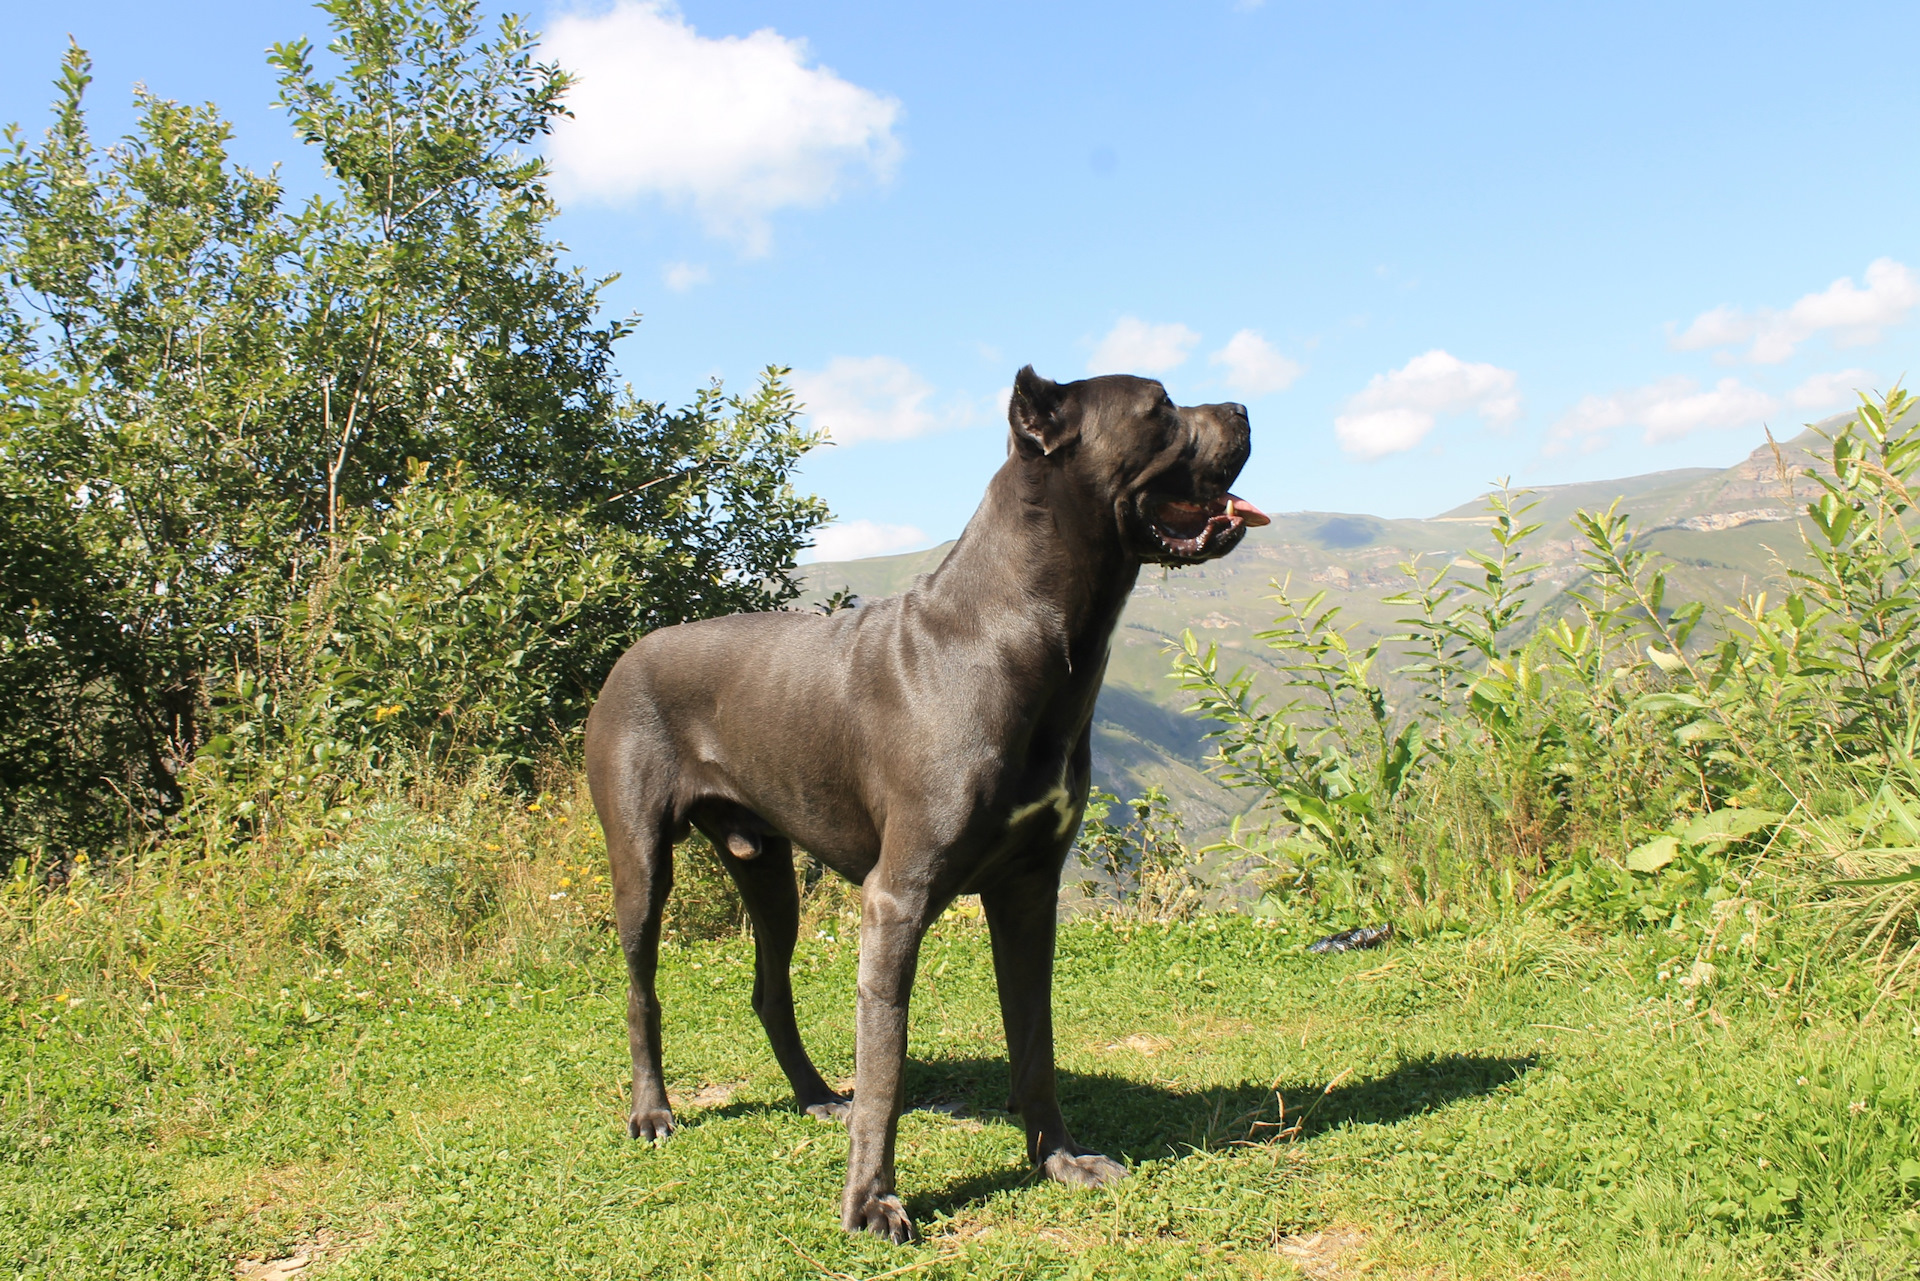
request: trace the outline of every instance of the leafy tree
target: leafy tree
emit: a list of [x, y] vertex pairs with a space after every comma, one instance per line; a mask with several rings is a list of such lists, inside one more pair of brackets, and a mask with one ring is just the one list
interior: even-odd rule
[[[299, 716], [264, 722], [231, 697], [241, 686], [285, 709], [316, 696], [339, 712], [343, 687], [382, 687], [378, 663], [418, 659], [423, 629], [472, 627], [471, 590], [445, 591], [446, 554], [490, 566], [520, 537], [552, 554], [520, 561], [503, 616], [532, 628], [539, 681], [515, 683], [529, 703], [480, 720], [409, 714], [392, 727], [446, 744], [486, 722], [522, 756], [571, 728], [623, 639], [654, 626], [791, 599], [793, 555], [826, 514], [817, 500], [793, 493], [790, 472], [811, 442], [777, 368], [747, 397], [706, 388], [681, 410], [637, 398], [614, 378], [614, 348], [632, 321], [600, 319], [601, 279], [562, 265], [542, 161], [526, 153], [561, 112], [567, 75], [535, 59], [535, 39], [514, 17], [483, 33], [474, 0], [328, 0], [333, 74], [304, 40], [273, 48], [283, 104], [331, 178], [327, 192], [292, 208], [278, 179], [233, 164], [219, 113], [139, 94], [136, 131], [113, 147], [97, 148], [85, 125], [86, 55], [69, 51], [44, 140], [7, 129], [0, 178], [0, 572], [11, 602], [0, 686], [0, 799], [15, 848], [84, 843], [180, 808], [184, 773], [233, 707], [258, 752]], [[404, 584], [424, 518], [451, 503], [493, 515], [458, 526], [416, 568], [441, 578]], [[400, 612], [365, 595], [375, 581], [419, 606]], [[462, 653], [478, 655], [485, 635], [463, 632]]]

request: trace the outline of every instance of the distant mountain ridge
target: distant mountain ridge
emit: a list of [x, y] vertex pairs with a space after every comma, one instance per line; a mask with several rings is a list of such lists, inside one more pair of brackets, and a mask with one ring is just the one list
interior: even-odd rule
[[[1207, 773], [1206, 724], [1184, 711], [1187, 699], [1170, 678], [1167, 650], [1186, 629], [1221, 646], [1223, 665], [1245, 665], [1258, 675], [1272, 670], [1254, 634], [1270, 624], [1272, 584], [1283, 580], [1298, 597], [1323, 589], [1362, 638], [1393, 633], [1404, 609], [1384, 602], [1408, 584], [1400, 565], [1418, 555], [1428, 567], [1469, 547], [1487, 547], [1485, 496], [1427, 519], [1396, 519], [1336, 512], [1281, 512], [1225, 559], [1189, 569], [1144, 568], [1115, 639], [1094, 728], [1095, 784], [1126, 798], [1157, 784], [1176, 800], [1197, 835], [1220, 832], [1253, 798], [1224, 787]], [[1543, 567], [1533, 577], [1528, 606], [1537, 612], [1579, 580], [1578, 541], [1567, 523], [1579, 509], [1604, 510], [1617, 502], [1645, 535], [1646, 544], [1669, 557], [1669, 599], [1732, 602], [1744, 593], [1783, 586], [1782, 562], [1798, 558], [1798, 521], [1817, 488], [1803, 473], [1819, 463], [1817, 430], [1835, 431], [1849, 415], [1824, 420], [1790, 441], [1761, 446], [1733, 467], [1676, 469], [1617, 479], [1533, 488], [1529, 521], [1543, 525], [1523, 549]], [[915, 553], [804, 566], [805, 599], [817, 602], [841, 587], [867, 599], [897, 593], [939, 565], [952, 543]]]

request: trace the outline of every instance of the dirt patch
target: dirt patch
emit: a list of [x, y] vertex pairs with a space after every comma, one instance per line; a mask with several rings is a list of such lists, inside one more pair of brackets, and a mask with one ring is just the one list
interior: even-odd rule
[[1174, 1043], [1167, 1038], [1147, 1033], [1135, 1033], [1105, 1047], [1108, 1051], [1119, 1050], [1128, 1050], [1146, 1057], [1151, 1057], [1171, 1047]]
[[1102, 1239], [1100, 1235], [1092, 1232], [1059, 1227], [1044, 1227], [1034, 1233], [1037, 1238], [1072, 1254], [1081, 1254], [1101, 1244]]
[[322, 1230], [289, 1248], [287, 1253], [270, 1258], [243, 1257], [234, 1262], [234, 1281], [304, 1281], [315, 1274], [325, 1263], [350, 1251], [356, 1243], [340, 1239], [330, 1231]]
[[184, 1198], [201, 1206], [210, 1217], [230, 1219], [245, 1217], [259, 1221], [271, 1231], [277, 1227], [295, 1227], [315, 1220], [332, 1184], [347, 1174], [347, 1167], [339, 1161], [260, 1168], [247, 1167], [225, 1159], [213, 1159], [188, 1165], [178, 1185]]
[[1185, 1017], [1178, 1022], [1179, 1034], [1182, 1038], [1227, 1039], [1259, 1033], [1263, 1030], [1242, 1019], [1208, 1015]]
[[1254, 1034], [1261, 1030], [1243, 1020], [1211, 1017], [1181, 1019], [1176, 1031], [1166, 1035], [1139, 1031], [1096, 1048], [1100, 1051], [1109, 1052], [1126, 1050], [1150, 1057], [1175, 1048], [1197, 1048], [1196, 1043], [1216, 1042]]
[[687, 1107], [705, 1109], [722, 1107], [728, 1104], [739, 1091], [747, 1085], [746, 1080], [702, 1085], [690, 1095], [670, 1099], [670, 1103], [676, 1108]]
[[972, 1132], [976, 1132], [984, 1129], [982, 1122], [967, 1111], [963, 1104], [957, 1101], [935, 1100], [914, 1105], [910, 1110], [934, 1113], [950, 1118], [958, 1128]]
[[1366, 1243], [1366, 1234], [1357, 1228], [1346, 1226], [1334, 1226], [1314, 1233], [1279, 1237], [1275, 1244], [1275, 1250], [1304, 1276], [1319, 1281], [1343, 1281], [1361, 1276], [1361, 1270], [1348, 1266]]

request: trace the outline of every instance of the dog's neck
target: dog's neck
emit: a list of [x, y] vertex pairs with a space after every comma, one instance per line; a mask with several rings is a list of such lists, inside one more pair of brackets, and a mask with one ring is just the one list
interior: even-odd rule
[[1025, 637], [1009, 638], [995, 620], [979, 620], [994, 631], [997, 643], [1030, 643], [1039, 662], [1063, 661], [1069, 673], [1099, 679], [1112, 635], [1142, 566], [1115, 535], [1112, 510], [1089, 509], [1055, 465], [1014, 455], [995, 475], [979, 508], [952, 551], [924, 586], [929, 595], [961, 603], [995, 598], [1013, 583], [1033, 606], [1021, 619]]

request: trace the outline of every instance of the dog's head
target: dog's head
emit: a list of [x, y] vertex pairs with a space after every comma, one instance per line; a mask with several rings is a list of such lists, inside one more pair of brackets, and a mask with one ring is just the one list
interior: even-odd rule
[[1103, 376], [1061, 385], [1038, 376], [1029, 365], [1018, 373], [1009, 402], [1012, 448], [1029, 466], [1054, 468], [1073, 479], [1072, 490], [1111, 510], [1122, 545], [1140, 561], [1187, 565], [1223, 556], [1240, 542], [1249, 526], [1269, 524], [1264, 512], [1227, 491], [1250, 455], [1250, 427], [1245, 407], [1234, 403], [1176, 407], [1159, 381], [1124, 375]]

